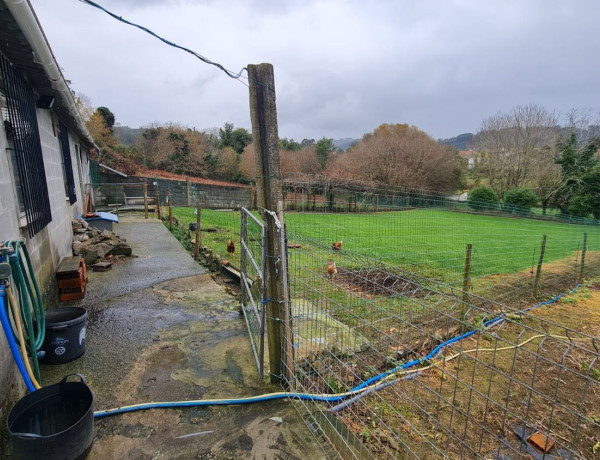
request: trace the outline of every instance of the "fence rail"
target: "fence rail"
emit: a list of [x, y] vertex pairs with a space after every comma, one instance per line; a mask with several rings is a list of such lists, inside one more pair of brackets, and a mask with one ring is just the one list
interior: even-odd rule
[[264, 377], [265, 335], [265, 310], [264, 305], [266, 260], [265, 256], [266, 232], [264, 224], [246, 209], [242, 207], [241, 214], [241, 271], [241, 292], [240, 297], [243, 311], [249, 333], [260, 379]]

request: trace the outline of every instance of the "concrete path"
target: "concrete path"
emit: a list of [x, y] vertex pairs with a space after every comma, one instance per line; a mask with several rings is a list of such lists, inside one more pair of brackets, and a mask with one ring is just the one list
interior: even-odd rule
[[[238, 301], [197, 264], [161, 223], [153, 219], [124, 216], [114, 232], [128, 240], [136, 257], [118, 260], [108, 272], [90, 272], [86, 299], [68, 304], [86, 307], [88, 314], [86, 354], [74, 362], [57, 366], [42, 366], [43, 384], [48, 385], [71, 373], [83, 374], [94, 393], [97, 410], [136, 403], [250, 396], [281, 390], [258, 379], [247, 331]], [[171, 459], [242, 459], [246, 458], [315, 459], [324, 458], [323, 446], [315, 439], [289, 401], [277, 401], [260, 404], [206, 408], [157, 409], [109, 417], [95, 421], [96, 435], [89, 459]]]

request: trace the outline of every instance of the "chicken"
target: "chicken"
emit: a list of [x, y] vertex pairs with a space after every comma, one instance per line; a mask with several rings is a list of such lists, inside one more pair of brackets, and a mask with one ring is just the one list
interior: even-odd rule
[[233, 240], [229, 240], [227, 244], [227, 252], [233, 256], [235, 252], [235, 245]]
[[332, 250], [335, 251], [339, 251], [341, 250], [343, 241], [338, 241], [340, 242], [333, 242], [332, 245]]
[[329, 278], [335, 278], [337, 274], [337, 268], [335, 262], [331, 260], [329, 260], [327, 269], [328, 277]]

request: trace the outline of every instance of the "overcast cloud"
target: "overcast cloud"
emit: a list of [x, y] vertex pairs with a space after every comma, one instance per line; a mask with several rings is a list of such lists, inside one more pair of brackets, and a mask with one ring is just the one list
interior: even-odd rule
[[[108, 9], [237, 72], [250, 63], [268, 62], [274, 64], [280, 136], [294, 138], [359, 137], [383, 123], [412, 123], [437, 138], [477, 131], [484, 118], [519, 105], [535, 103], [564, 114], [573, 107], [600, 113], [600, 35], [599, 31], [600, 3], [596, 0], [555, 1], [551, 0], [323, 1], [245, 1], [187, 0], [173, 1], [95, 0]], [[108, 106], [120, 124], [136, 127], [155, 122], [175, 122], [199, 129], [222, 126], [226, 121], [250, 129], [248, 87], [201, 61], [76, 0], [31, 0], [57, 59], [74, 90], [86, 94], [95, 106]]]

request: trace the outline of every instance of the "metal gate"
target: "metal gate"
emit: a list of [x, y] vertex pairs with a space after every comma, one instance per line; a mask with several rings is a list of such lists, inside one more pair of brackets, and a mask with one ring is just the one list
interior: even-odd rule
[[266, 235], [265, 225], [245, 208], [241, 208], [241, 301], [260, 378], [264, 378], [265, 334], [265, 306], [263, 302], [265, 290], [265, 275], [266, 261], [265, 257]]

